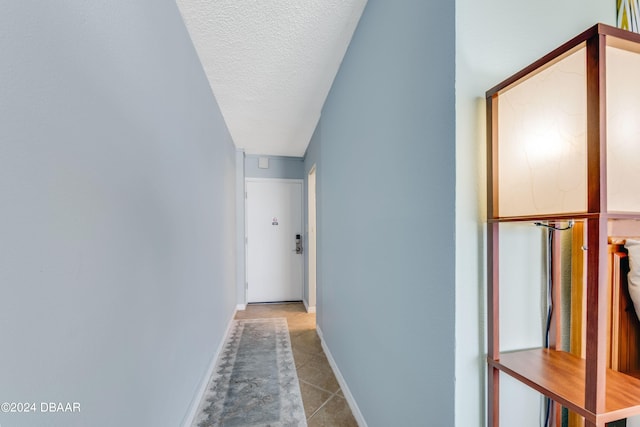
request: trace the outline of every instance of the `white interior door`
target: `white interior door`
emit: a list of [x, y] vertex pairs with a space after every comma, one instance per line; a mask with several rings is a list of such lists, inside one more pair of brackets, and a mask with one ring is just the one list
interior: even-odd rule
[[296, 251], [296, 236], [303, 236], [302, 196], [303, 180], [298, 180], [246, 179], [246, 225], [247, 247], [247, 299], [248, 303], [257, 302], [296, 301], [302, 300], [303, 282], [303, 254]]

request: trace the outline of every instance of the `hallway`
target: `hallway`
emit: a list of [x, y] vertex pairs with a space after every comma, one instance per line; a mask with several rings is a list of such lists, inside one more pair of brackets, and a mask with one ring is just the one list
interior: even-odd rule
[[[310, 168], [316, 166], [318, 302], [306, 301], [320, 309], [315, 321], [341, 372], [331, 373], [313, 327], [313, 318], [298, 305], [267, 315], [288, 317], [308, 425], [418, 426], [428, 413], [433, 426], [475, 426], [484, 420], [482, 349], [482, 239], [479, 177], [484, 169], [479, 148], [481, 104], [477, 102], [491, 82], [552, 41], [582, 23], [566, 19], [559, 11], [580, 20], [607, 19], [606, 7], [523, 3], [550, 33], [499, 24], [517, 22], [517, 13], [500, 3], [409, 1], [368, 1], [362, 15], [332, 29], [331, 36], [354, 34], [339, 54], [325, 85], [313, 85], [303, 72], [304, 92], [285, 84], [290, 76], [262, 50], [246, 51], [229, 42], [229, 57], [215, 57], [213, 63], [232, 81], [245, 77], [228, 71], [254, 55], [269, 61], [259, 77], [284, 77], [285, 86], [271, 85], [249, 95], [325, 96], [321, 105], [297, 111], [312, 122], [307, 128], [286, 114], [295, 143], [309, 145], [295, 153], [301, 171], [278, 168], [289, 152], [249, 148], [231, 131], [238, 128], [256, 136], [256, 143], [272, 137], [260, 127], [261, 114], [233, 124], [222, 110], [226, 94], [214, 91], [176, 1], [94, 2], [71, 0], [63, 2], [7, 2], [0, 17], [0, 50], [7, 66], [1, 68], [0, 125], [0, 236], [0, 327], [4, 346], [0, 374], [3, 402], [80, 402], [83, 410], [62, 418], [48, 411], [31, 414], [0, 414], [2, 427], [101, 427], [122, 426], [187, 427], [238, 305], [246, 304], [245, 199], [242, 195], [248, 169], [245, 157], [254, 156], [256, 171], [307, 181]], [[273, 46], [281, 52], [300, 54], [317, 70], [323, 69], [305, 46], [320, 36], [285, 20], [286, 30], [301, 29], [301, 36]], [[339, 18], [335, 8], [360, 1], [291, 2], [291, 12]], [[260, 8], [273, 2], [227, 2], [207, 2], [222, 14], [226, 8]], [[257, 36], [231, 21], [219, 28], [221, 40], [230, 34]], [[265, 308], [251, 307], [237, 317], [264, 315]], [[236, 106], [244, 113], [255, 106], [251, 97]], [[269, 169], [259, 169], [261, 156], [269, 159]], [[278, 32], [270, 18], [257, 21]], [[309, 242], [305, 223], [300, 240]]]
[[248, 305], [245, 311], [238, 311], [235, 318], [242, 319], [282, 317], [287, 319], [292, 348], [298, 375], [305, 413], [309, 427], [357, 427], [357, 424], [323, 351], [320, 340], [315, 330], [316, 324], [315, 313], [307, 313], [301, 303], [289, 303], [287, 304], [268, 304]]

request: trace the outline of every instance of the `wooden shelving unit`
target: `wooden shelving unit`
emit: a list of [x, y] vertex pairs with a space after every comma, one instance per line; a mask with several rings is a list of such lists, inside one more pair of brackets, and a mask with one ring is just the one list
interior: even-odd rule
[[[607, 145], [608, 108], [613, 109], [608, 94], [607, 65], [613, 67], [616, 51], [640, 56], [640, 35], [604, 25], [598, 24], [582, 33], [487, 92], [487, 163], [488, 225], [487, 229], [488, 319], [488, 426], [499, 427], [499, 386], [501, 373], [509, 375], [584, 418], [585, 427], [603, 427], [609, 422], [640, 414], [640, 379], [608, 368], [608, 318], [610, 311], [607, 279], [609, 267], [607, 250], [609, 225], [613, 221], [624, 219], [640, 220], [640, 208], [619, 210], [608, 196], [608, 188], [618, 184], [607, 173], [613, 166], [607, 163], [607, 156], [613, 157], [614, 143]], [[584, 342], [584, 354], [580, 356], [554, 349], [529, 349], [512, 352], [501, 352], [499, 324], [500, 268], [500, 224], [508, 222], [540, 222], [552, 226], [571, 219], [579, 221], [584, 228], [584, 327], [586, 331]], [[501, 98], [524, 82], [542, 75], [535, 89], [544, 92], [543, 85], [557, 77], [549, 76], [559, 68], [557, 80], [562, 84], [567, 74], [576, 74], [565, 62], [584, 65], [584, 82], [575, 86], [579, 89], [584, 85], [584, 148], [576, 154], [584, 156], [584, 169], [577, 172], [585, 187], [577, 190], [577, 202], [567, 208], [561, 203], [533, 201], [529, 208], [525, 199], [509, 204], [509, 197], [519, 198], [518, 187], [509, 191], [508, 185], [521, 182], [518, 170], [527, 173], [536, 167], [528, 163], [521, 167], [511, 164], [506, 154], [520, 150], [524, 161], [531, 162], [532, 153], [520, 148], [519, 132], [504, 128], [503, 113], [500, 109]], [[542, 188], [539, 198], [547, 197], [546, 178], [543, 171], [530, 176], [540, 180], [521, 190], [532, 193]], [[509, 108], [515, 109], [531, 100], [525, 98], [523, 102], [505, 101]], [[552, 95], [550, 102], [564, 102], [565, 97]], [[573, 156], [557, 161], [556, 169], [568, 159], [574, 161]], [[582, 136], [578, 135], [570, 144], [576, 145]], [[552, 188], [548, 190], [550, 199], [554, 197]], [[503, 138], [501, 131], [510, 136]]]

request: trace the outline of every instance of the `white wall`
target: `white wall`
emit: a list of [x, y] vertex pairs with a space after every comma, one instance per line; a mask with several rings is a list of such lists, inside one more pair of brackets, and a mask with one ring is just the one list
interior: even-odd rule
[[0, 264], [0, 402], [79, 402], [82, 412], [71, 414], [0, 414], [2, 427], [51, 426], [164, 426], [179, 426], [218, 346], [235, 307], [235, 269], [234, 147], [174, 2], [169, 0], [27, 2], [3, 2], [0, 18]]
[[[485, 302], [485, 181], [484, 164], [485, 136], [484, 95], [487, 90], [580, 32], [598, 22], [615, 24], [615, 2], [596, 0], [543, 0], [539, 1], [511, 0], [457, 0], [456, 5], [456, 271], [456, 426], [484, 425], [485, 421]], [[503, 425], [538, 426], [537, 407], [539, 398], [514, 381], [505, 380], [502, 384]], [[540, 338], [534, 324], [540, 321], [532, 314], [524, 334], [521, 321], [515, 327], [516, 318], [502, 318], [505, 347], [538, 342]], [[518, 265], [510, 264], [505, 274], [519, 275]], [[512, 313], [520, 313], [523, 307], [512, 307]], [[540, 255], [533, 250], [532, 256]]]

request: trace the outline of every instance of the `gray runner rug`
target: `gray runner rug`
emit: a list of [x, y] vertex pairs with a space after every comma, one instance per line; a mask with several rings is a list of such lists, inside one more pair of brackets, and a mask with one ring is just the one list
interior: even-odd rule
[[273, 319], [257, 319], [235, 320], [195, 418], [193, 427], [231, 426], [292, 427], [307, 426], [288, 330], [286, 319], [282, 318]]

